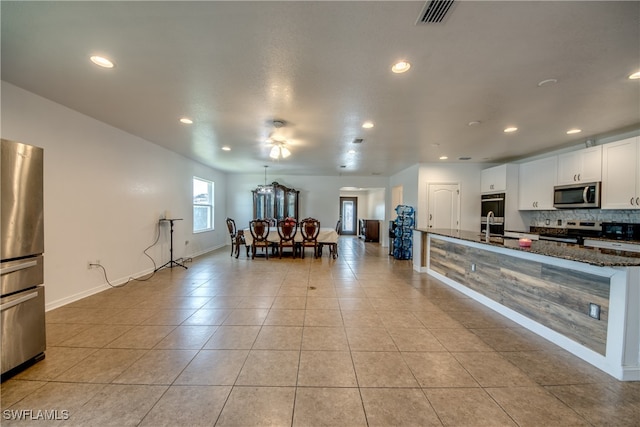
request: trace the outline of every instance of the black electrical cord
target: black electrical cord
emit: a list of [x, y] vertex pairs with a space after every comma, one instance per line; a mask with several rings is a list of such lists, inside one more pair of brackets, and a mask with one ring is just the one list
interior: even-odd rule
[[157, 235], [155, 241], [149, 246], [143, 250], [143, 253], [150, 259], [154, 266], [153, 270], [148, 277], [142, 279], [131, 277], [129, 277], [128, 281], [122, 284], [118, 285], [114, 285], [108, 280], [106, 269], [100, 264], [90, 264], [88, 265], [93, 266], [100, 267], [103, 271], [104, 278], [107, 284], [113, 288], [117, 288], [122, 287], [126, 285], [132, 281], [138, 281], [142, 282], [150, 280], [155, 274], [157, 270], [157, 266], [154, 259], [146, 252], [157, 244], [159, 240], [160, 236], [160, 221], [157, 224]]

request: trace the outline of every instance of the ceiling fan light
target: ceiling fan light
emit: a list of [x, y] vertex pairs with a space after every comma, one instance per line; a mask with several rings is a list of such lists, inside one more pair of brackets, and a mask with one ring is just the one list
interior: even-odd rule
[[283, 145], [280, 149], [282, 157], [282, 158], [286, 158], [290, 156], [291, 152], [284, 146]]
[[276, 145], [274, 146], [273, 146], [270, 152], [270, 157], [273, 159], [278, 159], [280, 155], [280, 147]]

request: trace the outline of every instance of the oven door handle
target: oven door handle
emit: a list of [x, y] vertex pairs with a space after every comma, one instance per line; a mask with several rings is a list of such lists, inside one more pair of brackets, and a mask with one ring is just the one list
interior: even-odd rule
[[0, 304], [0, 312], [8, 309], [15, 306], [23, 303], [34, 298], [38, 298], [38, 291], [30, 293], [29, 294], [4, 304]]
[[481, 202], [489, 202], [500, 201], [504, 201], [504, 198], [490, 198], [488, 199], [482, 199]]
[[6, 267], [0, 269], [0, 275], [3, 275], [11, 273], [17, 271], [37, 266], [38, 264], [37, 260], [32, 260], [26, 262], [13, 265]]

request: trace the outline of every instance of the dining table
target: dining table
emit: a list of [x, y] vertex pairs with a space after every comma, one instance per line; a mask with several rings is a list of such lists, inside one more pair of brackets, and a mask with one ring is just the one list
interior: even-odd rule
[[[323, 246], [329, 246], [331, 254], [334, 259], [338, 257], [338, 234], [334, 228], [325, 227], [321, 227], [317, 237], [318, 247], [318, 257], [322, 257], [322, 252]], [[270, 227], [267, 241], [274, 244], [278, 244], [280, 241], [280, 237], [278, 233], [277, 227]], [[248, 227], [243, 230], [246, 248], [252, 247], [253, 241], [253, 237]], [[303, 239], [299, 228], [294, 238], [294, 243], [302, 243]]]

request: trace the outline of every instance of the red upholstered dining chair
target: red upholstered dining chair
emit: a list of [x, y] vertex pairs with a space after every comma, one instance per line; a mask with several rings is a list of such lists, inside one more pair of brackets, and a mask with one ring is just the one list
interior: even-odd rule
[[296, 251], [296, 243], [294, 239], [297, 232], [298, 225], [296, 220], [292, 218], [287, 218], [278, 222], [277, 231], [279, 235], [280, 239], [279, 246], [279, 255], [282, 259], [283, 249], [288, 246], [292, 251], [292, 255], [295, 259]]
[[318, 243], [317, 238], [320, 231], [320, 222], [313, 218], [304, 218], [300, 223], [300, 231], [302, 236], [301, 249], [301, 257], [304, 258], [305, 254], [305, 247], [314, 247], [314, 255], [317, 259], [318, 255]]
[[252, 259], [256, 258], [255, 257], [258, 246], [264, 249], [266, 259], [268, 259], [268, 254], [271, 243], [268, 241], [269, 229], [269, 220], [257, 219], [250, 221], [249, 225], [249, 229], [251, 234], [253, 238], [253, 242], [251, 246], [252, 252]]

